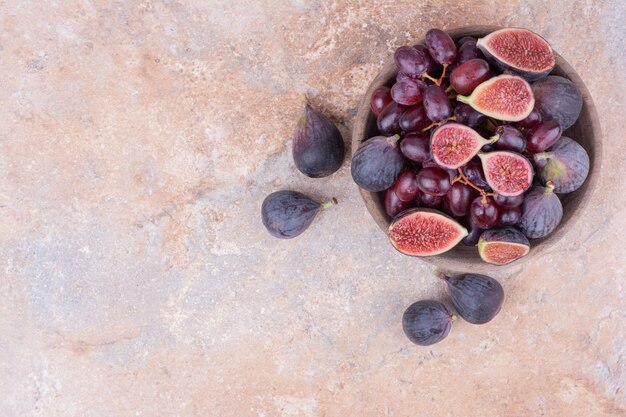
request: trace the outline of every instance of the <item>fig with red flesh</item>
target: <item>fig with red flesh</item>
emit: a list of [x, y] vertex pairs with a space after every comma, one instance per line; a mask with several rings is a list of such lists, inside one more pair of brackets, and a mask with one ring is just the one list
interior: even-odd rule
[[567, 79], [559, 76], [549, 76], [533, 83], [532, 88], [536, 102], [536, 106], [540, 113], [546, 118], [551, 118], [556, 120], [561, 126], [564, 131], [575, 123], [579, 116], [583, 105], [582, 95], [574, 83]]
[[397, 143], [399, 139], [398, 135], [388, 137], [380, 136], [371, 138], [361, 145], [352, 158], [351, 169], [352, 178], [359, 187], [371, 192], [377, 192], [385, 190], [391, 186], [402, 172], [405, 164], [405, 159], [401, 152]]
[[493, 118], [504, 121], [519, 121], [525, 119], [531, 112], [535, 104], [535, 100], [530, 86], [527, 81], [520, 77], [512, 75], [504, 74], [499, 76], [491, 78], [477, 86], [469, 96], [458, 95], [456, 100], [468, 104], [479, 112]]
[[504, 301], [504, 291], [501, 285], [494, 279], [486, 275], [474, 274], [465, 274], [453, 277], [440, 272], [436, 274], [446, 282], [451, 299], [453, 305], [461, 317], [468, 322], [474, 324], [483, 324], [492, 320], [499, 312]]
[[569, 193], [574, 191], [582, 185], [587, 177], [589, 170], [589, 156], [582, 146], [570, 138], [563, 136], [556, 143], [549, 151], [535, 154], [533, 158], [537, 161], [545, 162], [542, 168], [538, 170], [538, 176], [543, 183], [552, 182], [554, 185], [554, 192], [559, 193]]
[[267, 196], [264, 200], [261, 208], [263, 224], [271, 235], [278, 238], [287, 239], [293, 238], [304, 232], [310, 225], [321, 209], [330, 207], [338, 203], [334, 197], [331, 201], [322, 204], [301, 193], [294, 191], [283, 190], [275, 192]]
[[472, 159], [480, 150], [484, 145], [493, 143], [497, 141], [500, 136], [496, 135], [489, 139], [482, 138], [476, 131], [469, 127], [458, 123], [446, 123], [435, 130], [431, 136], [431, 150], [434, 161], [441, 166], [450, 169], [455, 169], [464, 165]]
[[486, 230], [482, 234], [478, 243], [478, 249], [480, 257], [486, 262], [497, 265], [503, 265], [514, 261], [528, 254], [531, 245], [525, 235], [516, 229], [507, 226], [507, 228]]
[[548, 75], [554, 68], [556, 63], [555, 56], [548, 42], [533, 32], [526, 29], [516, 28], [505, 28], [493, 32], [477, 41], [477, 46], [492, 64], [501, 71], [508, 71], [521, 76], [530, 81], [538, 80]]
[[402, 320], [403, 331], [410, 341], [421, 346], [426, 346], [434, 344], [444, 339], [450, 332], [452, 321], [457, 319], [456, 315], [452, 314], [448, 308], [442, 303], [434, 300], [423, 300], [415, 303], [408, 307], [403, 315]]
[[507, 151], [496, 151], [487, 153], [479, 153], [478, 155], [481, 160], [486, 180], [489, 185], [494, 191], [503, 196], [515, 196], [521, 194], [531, 186], [534, 174], [532, 166], [526, 158], [519, 154]]
[[444, 214], [435, 210], [420, 208], [416, 208], [402, 213], [393, 220], [388, 230], [388, 236], [394, 248], [404, 254], [412, 256], [428, 256], [441, 254], [451, 249], [459, 243], [468, 233], [466, 229], [456, 221]]
[[522, 207], [522, 214], [519, 221], [516, 226], [519, 229], [529, 238], [541, 238], [546, 236], [553, 232], [561, 221], [563, 213], [562, 205], [558, 197], [554, 192], [554, 185], [548, 182], [546, 187], [538, 186], [532, 188], [530, 192], [526, 195]]

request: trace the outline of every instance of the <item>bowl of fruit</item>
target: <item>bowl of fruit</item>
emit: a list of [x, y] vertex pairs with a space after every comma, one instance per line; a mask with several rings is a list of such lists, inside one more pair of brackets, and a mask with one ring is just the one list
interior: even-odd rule
[[417, 45], [400, 47], [370, 85], [359, 106], [353, 130], [351, 173], [369, 212], [394, 247], [403, 254], [420, 257], [449, 269], [476, 268], [481, 270], [521, 261], [554, 245], [583, 214], [599, 176], [601, 149], [601, 131], [596, 111], [588, 90], [574, 69], [540, 36], [527, 29], [478, 26], [446, 31], [431, 29]]

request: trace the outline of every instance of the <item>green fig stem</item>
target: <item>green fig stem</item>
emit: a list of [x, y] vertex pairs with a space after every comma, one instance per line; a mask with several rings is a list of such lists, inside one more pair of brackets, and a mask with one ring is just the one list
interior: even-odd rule
[[545, 194], [548, 194], [553, 192], [555, 188], [555, 186], [553, 182], [551, 181], [547, 181], [546, 183], [546, 187]]
[[435, 269], [433, 272], [434, 276], [435, 276], [441, 279], [445, 280], [447, 277], [445, 273], [439, 269]]
[[308, 98], [306, 94], [307, 93], [301, 93], [300, 96], [301, 101], [306, 105], [309, 105], [310, 103]]
[[395, 148], [397, 146], [397, 142], [401, 139], [401, 136], [399, 134], [395, 134], [392, 136], [390, 136], [386, 138], [387, 143], [391, 146]]
[[469, 104], [469, 101], [470, 97], [468, 96], [461, 95], [457, 95], [456, 97], [457, 101], [459, 101], [466, 104]]
[[321, 206], [323, 209], [327, 209], [333, 207], [333, 206], [338, 204], [337, 198], [333, 197], [328, 201], [321, 204]]
[[456, 321], [458, 318], [459, 317], [455, 314], [451, 314], [453, 315], [450, 315], [450, 321]]

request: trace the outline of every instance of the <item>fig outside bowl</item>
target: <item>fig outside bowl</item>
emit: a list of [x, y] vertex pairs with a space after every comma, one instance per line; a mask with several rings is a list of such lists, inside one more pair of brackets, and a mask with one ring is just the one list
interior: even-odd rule
[[[586, 181], [579, 189], [572, 193], [560, 195], [563, 206], [563, 218], [557, 229], [545, 238], [531, 240], [531, 249], [529, 254], [505, 266], [498, 266], [486, 263], [479, 257], [477, 248], [466, 246], [461, 243], [451, 250], [441, 255], [420, 258], [445, 270], [483, 272], [514, 265], [518, 265], [538, 254], [556, 246], [559, 240], [583, 218], [586, 208], [597, 185], [601, 160], [601, 130], [598, 115], [589, 92], [578, 74], [555, 50], [556, 66], [550, 75], [560, 75], [572, 81], [579, 89], [583, 98], [582, 110], [576, 123], [563, 133], [580, 143], [590, 156], [590, 169]], [[352, 155], [366, 139], [377, 135], [376, 119], [370, 108], [370, 100], [373, 92], [379, 87], [385, 85], [391, 87], [398, 73], [391, 53], [385, 65], [369, 86], [360, 103], [354, 124], [352, 139]], [[383, 232], [381, 239], [385, 238], [391, 219], [386, 213], [384, 207], [384, 192], [374, 193], [359, 188], [359, 190], [366, 207], [373, 219]], [[446, 31], [455, 41], [464, 36], [482, 37], [501, 28], [490, 26], [471, 26]], [[414, 44], [423, 44], [423, 38]]]

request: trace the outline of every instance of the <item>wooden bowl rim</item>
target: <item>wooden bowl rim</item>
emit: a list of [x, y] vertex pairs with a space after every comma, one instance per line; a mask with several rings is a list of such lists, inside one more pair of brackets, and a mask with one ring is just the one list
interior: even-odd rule
[[[576, 223], [582, 217], [597, 187], [600, 176], [602, 147], [602, 133], [599, 118], [591, 96], [588, 90], [580, 77], [567, 61], [555, 51], [556, 64], [554, 72], [562, 74], [578, 87], [583, 97], [583, 107], [581, 115], [585, 112], [591, 122], [591, 126], [580, 126], [581, 116], [572, 128], [577, 128], [591, 131], [592, 138], [588, 141], [592, 148], [587, 150], [590, 157], [590, 168], [588, 176], [583, 186], [573, 193], [573, 198], [562, 198], [567, 201], [575, 199], [579, 202], [573, 207], [567, 206], [567, 214], [555, 232], [543, 239], [531, 241], [531, 250], [528, 255], [505, 266], [513, 266], [522, 264], [533, 256], [541, 253], [554, 246]], [[390, 82], [395, 76], [397, 72], [393, 59], [391, 56], [372, 82], [360, 102], [354, 124], [352, 138], [352, 156], [356, 151], [361, 143], [367, 139], [366, 134], [371, 113], [370, 100], [375, 89]], [[481, 260], [476, 250], [474, 257], [460, 257], [460, 249], [456, 248], [441, 255], [420, 258], [443, 269], [462, 271], [471, 267], [473, 271], [486, 272], [504, 267], [488, 264]], [[388, 216], [379, 207], [377, 194], [358, 188], [367, 209], [379, 227], [386, 235], [389, 224]], [[454, 39], [464, 36], [483, 36], [502, 27], [494, 26], [468, 26], [454, 29], [446, 30]], [[424, 39], [419, 39], [415, 44], [423, 43]]]

